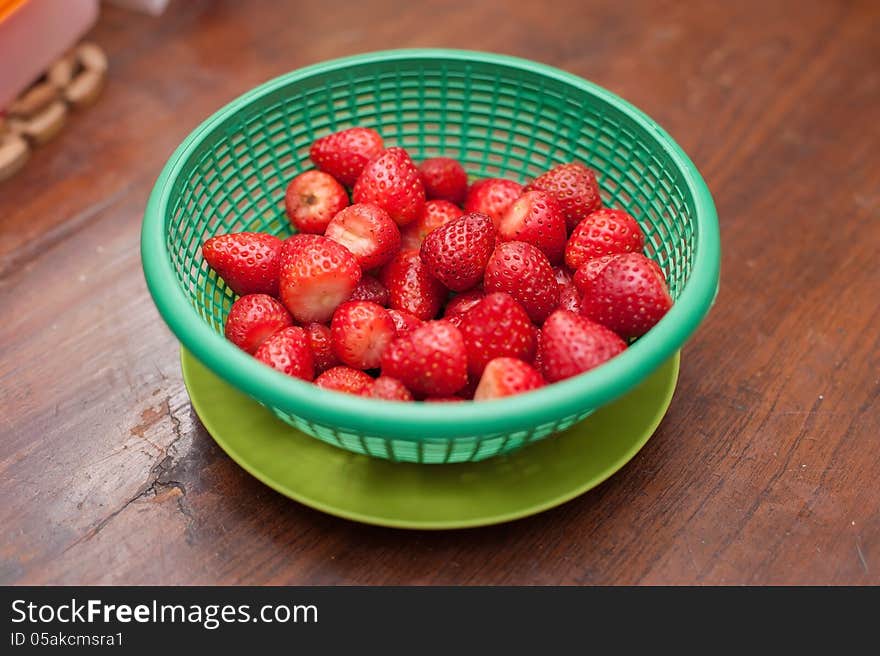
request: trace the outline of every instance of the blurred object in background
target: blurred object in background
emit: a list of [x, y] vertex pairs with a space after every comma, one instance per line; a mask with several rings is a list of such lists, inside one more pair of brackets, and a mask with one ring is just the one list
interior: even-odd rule
[[159, 15], [164, 11], [170, 0], [108, 0], [118, 6], [139, 11], [153, 15]]
[[98, 0], [0, 0], [0, 109], [4, 109], [26, 89], [45, 73], [51, 65], [81, 39], [97, 20], [99, 9]]

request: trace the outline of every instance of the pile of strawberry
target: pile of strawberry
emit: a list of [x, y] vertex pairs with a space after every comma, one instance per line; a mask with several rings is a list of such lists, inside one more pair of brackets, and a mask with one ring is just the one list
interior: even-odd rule
[[578, 162], [557, 166], [524, 186], [505, 179], [485, 179], [468, 186], [467, 174], [459, 163], [449, 158], [430, 158], [417, 167], [403, 148], [386, 148], [377, 131], [359, 126], [317, 139], [309, 154], [317, 168], [294, 177], [285, 194], [286, 214], [298, 233], [284, 240], [268, 234], [243, 232], [212, 237], [202, 246], [205, 260], [237, 295], [224, 328], [227, 339], [273, 368], [331, 390], [396, 401], [438, 401], [485, 400], [529, 391], [592, 369], [623, 351], [630, 340], [647, 332], [673, 304], [661, 268], [642, 254], [645, 238], [636, 220], [624, 211], [602, 207], [595, 173]]

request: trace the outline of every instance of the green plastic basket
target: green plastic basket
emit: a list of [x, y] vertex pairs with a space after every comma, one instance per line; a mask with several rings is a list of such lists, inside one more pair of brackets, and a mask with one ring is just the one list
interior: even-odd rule
[[[567, 72], [521, 59], [485, 53], [438, 49], [384, 51], [340, 59], [300, 69], [259, 86], [221, 109], [191, 133], [173, 154], [158, 179], [147, 206], [142, 233], [142, 255], [146, 281], [160, 313], [184, 346], [216, 374], [272, 410], [279, 418], [311, 436], [351, 451], [394, 460], [424, 463], [475, 461], [506, 453], [570, 427], [596, 409], [632, 389], [681, 347], [707, 313], [717, 292], [720, 251], [716, 213], [710, 193], [691, 160], [653, 120], [612, 93]], [[444, 154], [462, 161], [472, 177], [506, 177], [522, 182], [559, 163], [577, 160], [597, 169], [604, 202], [634, 214], [647, 235], [647, 251], [665, 270], [675, 304], [659, 324], [622, 354], [593, 371], [525, 395], [490, 402], [450, 404], [406, 404], [366, 399], [324, 390], [267, 368], [223, 338], [223, 324], [235, 295], [207, 268], [199, 246], [214, 234], [254, 229], [284, 236], [292, 232], [283, 212], [283, 197], [288, 180], [310, 167], [309, 146], [317, 137], [355, 125], [375, 127], [389, 145], [403, 146], [417, 159]]]

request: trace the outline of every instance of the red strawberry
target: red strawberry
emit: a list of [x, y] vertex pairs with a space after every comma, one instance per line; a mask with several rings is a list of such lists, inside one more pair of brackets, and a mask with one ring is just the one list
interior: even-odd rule
[[657, 272], [657, 267], [641, 253], [629, 253], [615, 256], [585, 288], [581, 314], [605, 326], [626, 338], [638, 337], [650, 330], [666, 313], [672, 305], [672, 300], [664, 280]]
[[483, 299], [485, 295], [483, 291], [479, 289], [475, 289], [454, 296], [447, 304], [444, 311], [444, 318], [448, 319], [454, 316], [463, 314], [476, 305]]
[[424, 322], [408, 312], [392, 309], [388, 309], [388, 312], [394, 322], [398, 337], [401, 336], [422, 325]]
[[203, 256], [208, 264], [236, 294], [243, 296], [248, 294], [261, 293], [277, 297], [279, 286], [279, 266], [282, 241], [277, 237], [263, 233], [241, 232], [221, 235], [207, 239], [202, 248]]
[[472, 184], [468, 191], [464, 206], [465, 212], [478, 212], [488, 215], [497, 227], [506, 210], [522, 193], [523, 187], [517, 183], [506, 179], [485, 179]]
[[564, 309], [576, 313], [580, 313], [582, 306], [581, 297], [574, 283], [559, 287], [560, 291], [558, 309]]
[[301, 327], [291, 326], [282, 329], [274, 333], [265, 340], [256, 351], [254, 355], [256, 359], [285, 374], [305, 380], [311, 381], [314, 377], [314, 360], [308, 337], [305, 331]]
[[561, 261], [565, 248], [567, 236], [566, 223], [557, 202], [549, 193], [541, 191], [529, 191], [513, 202], [504, 214], [498, 224], [498, 234], [503, 241], [524, 241], [541, 249], [553, 264]]
[[599, 257], [590, 259], [583, 263], [580, 268], [576, 271], [573, 279], [574, 285], [582, 296], [592, 282], [604, 268], [615, 256], [613, 255], [606, 255]]
[[431, 275], [419, 255], [419, 251], [402, 251], [381, 270], [380, 279], [389, 292], [389, 304], [391, 308], [409, 313], [421, 320], [429, 320], [435, 317], [447, 295], [447, 291], [443, 284]]
[[344, 185], [350, 187], [354, 185], [368, 161], [382, 152], [384, 146], [381, 136], [372, 128], [354, 127], [322, 137], [314, 142], [310, 150], [310, 157], [319, 169], [331, 175]]
[[320, 323], [310, 323], [305, 327], [313, 354], [314, 364], [316, 373], [320, 374], [325, 371], [340, 364], [339, 359], [333, 351], [332, 344], [332, 334], [330, 328]]
[[338, 366], [330, 369], [319, 375], [315, 380], [315, 384], [319, 387], [330, 390], [362, 396], [367, 395], [373, 386], [374, 379], [362, 371], [345, 366]]
[[557, 306], [559, 298], [559, 291], [552, 267], [543, 252], [530, 244], [523, 242], [512, 241], [502, 243], [497, 246], [487, 265], [484, 277], [484, 288], [487, 293], [496, 292], [505, 292], [511, 295], [525, 310], [533, 322], [540, 324]]
[[459, 207], [445, 200], [431, 200], [426, 202], [423, 211], [416, 221], [404, 227], [401, 232], [402, 242], [402, 248], [418, 250], [428, 234], [441, 226], [462, 216], [463, 212]]
[[442, 396], [450, 395], [462, 388], [467, 382], [467, 357], [462, 336], [458, 329], [445, 320], [427, 322], [422, 326], [391, 342], [381, 357], [382, 375], [398, 379], [409, 389], [416, 393], [429, 395]]
[[553, 270], [555, 278], [560, 288], [560, 292], [562, 288], [572, 283], [573, 279], [572, 276], [565, 267], [561, 266], [555, 266]]
[[638, 224], [632, 216], [621, 210], [603, 208], [588, 215], [573, 231], [565, 248], [565, 263], [572, 271], [580, 268], [587, 260], [605, 255], [629, 252], [639, 252], [644, 248], [645, 237]]
[[625, 350], [627, 345], [618, 335], [601, 325], [568, 311], [560, 310], [553, 313], [544, 324], [541, 331], [540, 346], [541, 368], [545, 380], [552, 383], [580, 374], [596, 367]]
[[426, 193], [426, 198], [444, 200], [459, 205], [464, 201], [467, 191], [467, 175], [461, 164], [454, 159], [442, 157], [426, 159], [419, 167], [419, 170]]
[[373, 204], [354, 204], [337, 213], [326, 227], [325, 236], [341, 244], [354, 254], [363, 270], [367, 270], [381, 266], [388, 262], [400, 248], [400, 231], [385, 211]]
[[290, 222], [302, 233], [322, 234], [333, 217], [349, 204], [348, 195], [344, 188], [329, 174], [313, 170], [298, 175], [290, 182], [285, 195], [285, 209]]
[[483, 373], [474, 395], [474, 401], [483, 401], [510, 396], [530, 391], [544, 386], [545, 383], [540, 373], [531, 365], [518, 359], [509, 357], [498, 357], [488, 362]]
[[435, 230], [428, 235], [422, 245], [420, 255], [429, 272], [449, 289], [459, 292], [472, 288], [481, 281], [486, 264], [494, 249], [496, 236], [492, 220], [484, 214], [469, 213]]
[[355, 288], [349, 300], [361, 300], [374, 302], [384, 307], [388, 305], [389, 299], [389, 295], [388, 291], [380, 281], [372, 275], [364, 274], [358, 284]]
[[405, 150], [401, 148], [389, 148], [370, 161], [365, 167], [354, 187], [352, 198], [355, 203], [373, 203], [385, 210], [398, 226], [403, 226], [416, 220], [422, 212], [425, 201], [425, 193], [418, 170]]
[[409, 390], [397, 379], [386, 376], [380, 376], [373, 382], [370, 390], [368, 396], [375, 398], [393, 401], [412, 401], [413, 397]]
[[241, 297], [234, 302], [227, 317], [225, 328], [225, 336], [237, 346], [248, 353], [253, 354], [266, 338], [278, 330], [292, 325], [292, 318], [282, 304], [275, 299], [265, 294], [249, 294]]
[[461, 316], [460, 330], [465, 344], [468, 360], [468, 371], [471, 376], [479, 378], [487, 364], [492, 359], [504, 356], [530, 361], [533, 359], [535, 350], [535, 331], [527, 313], [511, 296], [505, 293], [493, 293], [487, 295], [472, 308]]
[[334, 313], [331, 326], [333, 351], [344, 364], [359, 369], [370, 369], [379, 367], [382, 352], [396, 335], [396, 329], [393, 319], [383, 307], [368, 301], [349, 301], [339, 306]]
[[346, 248], [334, 241], [319, 235], [302, 234], [291, 237], [285, 241], [281, 259], [280, 274], [280, 298], [295, 319], [301, 323], [328, 322], [337, 306], [349, 298], [361, 278], [361, 270], [354, 255]]
[[527, 185], [526, 190], [543, 190], [554, 195], [560, 206], [562, 213], [566, 220], [568, 231], [572, 230], [588, 215], [601, 207], [599, 188], [594, 171], [579, 163], [570, 163], [557, 166], [543, 174]]

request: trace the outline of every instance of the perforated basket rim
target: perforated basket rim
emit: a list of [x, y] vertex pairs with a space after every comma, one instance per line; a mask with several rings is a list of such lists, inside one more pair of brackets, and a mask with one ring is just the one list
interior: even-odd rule
[[[287, 73], [246, 92], [212, 115], [183, 140], [161, 171], [147, 204], [142, 228], [141, 249], [145, 280], [159, 312], [177, 338], [195, 357], [227, 382], [265, 404], [314, 423], [332, 425], [340, 430], [414, 441], [450, 439], [457, 435], [483, 435], [514, 432], [550, 423], [601, 406], [628, 392], [682, 347], [707, 313], [718, 292], [720, 248], [717, 214], [711, 194], [694, 164], [668, 133], [643, 112], [616, 95], [591, 82], [557, 68], [506, 55], [452, 49], [405, 49], [367, 53], [323, 62]], [[267, 368], [214, 331], [193, 307], [182, 290], [166, 246], [166, 228], [173, 202], [172, 189], [186, 162], [208, 136], [254, 102], [289, 85], [313, 76], [356, 65], [424, 59], [477, 62], [538, 74], [572, 86], [617, 109], [651, 135], [683, 177], [695, 203], [696, 234], [692, 272], [674, 305], [658, 324], [619, 356], [589, 372], [523, 395], [493, 401], [450, 404], [404, 403], [367, 399], [326, 390]]]

